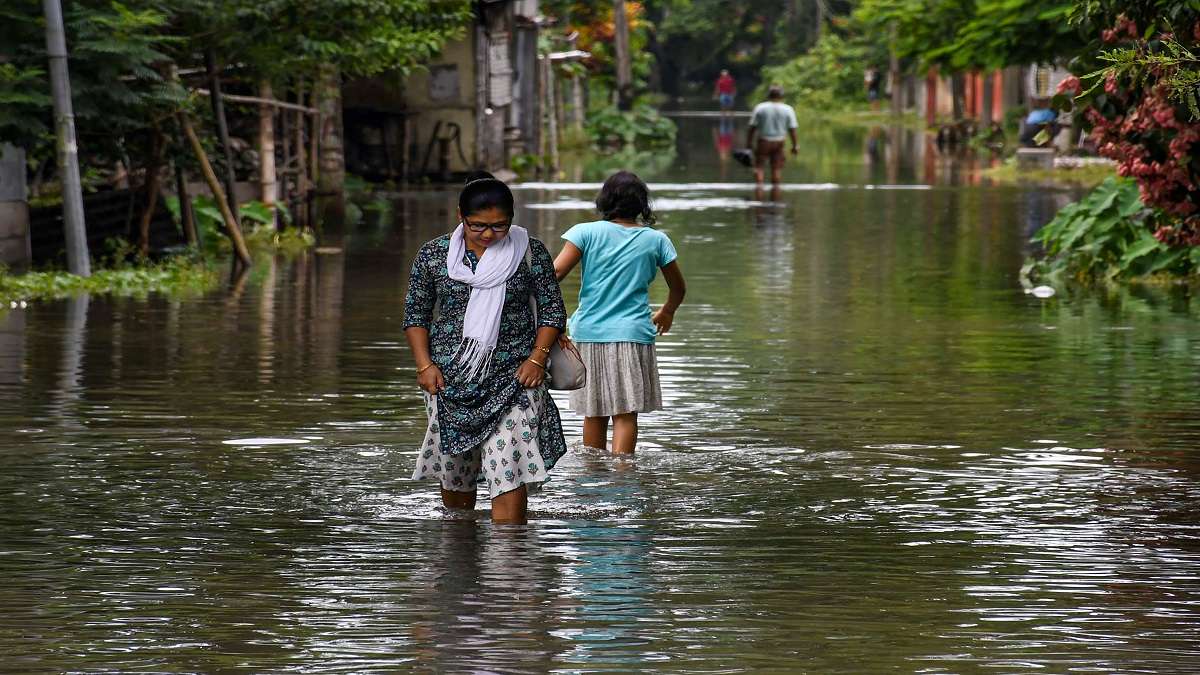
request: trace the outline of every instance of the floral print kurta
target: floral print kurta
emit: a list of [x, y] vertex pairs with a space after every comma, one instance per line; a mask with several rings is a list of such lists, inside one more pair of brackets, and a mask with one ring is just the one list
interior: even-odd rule
[[[468, 452], [486, 440], [515, 406], [529, 408], [527, 393], [515, 376], [520, 364], [529, 357], [535, 342], [536, 332], [529, 300], [532, 295], [538, 306], [538, 324], [564, 330], [566, 323], [566, 311], [549, 252], [542, 242], [530, 237], [529, 267], [523, 259], [506, 286], [506, 294], [497, 342], [487, 374], [478, 382], [467, 381], [464, 375], [465, 368], [454, 362], [462, 339], [463, 320], [471, 290], [469, 285], [449, 278], [447, 268], [449, 234], [422, 245], [413, 263], [406, 298], [404, 327], [424, 327], [429, 330], [431, 356], [443, 374], [447, 386], [437, 397], [437, 421], [442, 453], [457, 455]], [[549, 469], [566, 451], [559, 412], [551, 397], [546, 396], [538, 431], [540, 451]], [[468, 248], [463, 259], [474, 271], [479, 259]]]

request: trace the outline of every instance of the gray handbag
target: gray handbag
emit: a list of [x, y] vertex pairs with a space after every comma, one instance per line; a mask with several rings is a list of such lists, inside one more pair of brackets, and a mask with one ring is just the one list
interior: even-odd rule
[[[547, 385], [548, 389], [569, 391], [582, 388], [586, 381], [586, 370], [579, 351], [565, 334], [560, 334], [558, 340], [551, 346], [545, 369], [548, 380]], [[529, 300], [535, 326], [537, 328], [539, 312], [536, 301], [531, 292]], [[528, 248], [525, 254], [526, 264], [532, 275], [531, 252]]]

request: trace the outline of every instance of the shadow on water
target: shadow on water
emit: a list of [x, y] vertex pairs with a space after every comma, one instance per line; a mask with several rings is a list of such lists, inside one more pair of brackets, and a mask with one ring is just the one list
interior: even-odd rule
[[[467, 515], [441, 510], [433, 487], [408, 481], [424, 420], [401, 330], [406, 272], [415, 249], [453, 222], [453, 190], [375, 196], [337, 254], [311, 254], [258, 267], [241, 284], [192, 300], [90, 298], [0, 311], [0, 605], [0, 657], [11, 670], [360, 671], [417, 668], [442, 671], [806, 670], [810, 671], [1181, 670], [1200, 658], [1197, 516], [1200, 387], [1194, 377], [1200, 322], [1186, 290], [1141, 289], [1039, 299], [1023, 294], [1015, 280], [1030, 235], [1070, 193], [984, 185], [968, 161], [933, 154], [919, 132], [857, 127], [807, 129], [778, 194], [755, 199], [746, 170], [723, 156], [741, 143], [742, 121], [686, 120], [676, 148], [638, 167], [653, 184], [662, 227], [675, 240], [691, 291], [673, 331], [658, 343], [667, 411], [646, 416], [640, 453], [629, 461], [577, 450], [561, 462], [524, 528], [492, 527], [484, 510]], [[552, 245], [569, 225], [584, 219], [612, 158], [568, 167], [570, 182], [519, 187], [517, 220]], [[567, 412], [568, 433], [577, 440], [581, 422]], [[578, 278], [564, 286], [574, 305]]]

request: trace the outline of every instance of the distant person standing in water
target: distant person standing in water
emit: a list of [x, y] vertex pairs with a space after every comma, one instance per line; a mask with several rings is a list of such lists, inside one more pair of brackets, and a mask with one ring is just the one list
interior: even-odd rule
[[[461, 191], [458, 202], [458, 223], [453, 231], [421, 246], [412, 265], [404, 311], [405, 334], [416, 362], [416, 381], [424, 393], [428, 423], [412, 478], [439, 481], [445, 507], [475, 508], [477, 485], [487, 485], [494, 523], [525, 523], [528, 491], [546, 481], [548, 472], [566, 451], [559, 413], [545, 386], [546, 357], [565, 325], [566, 313], [548, 249], [524, 228], [514, 224], [514, 198], [508, 186], [485, 172], [477, 172]], [[536, 318], [531, 308], [531, 298], [538, 308]]]
[[[603, 220], [577, 224], [561, 236], [566, 242], [553, 264], [559, 281], [581, 262], [583, 267], [579, 307], [569, 320], [570, 335], [578, 347], [589, 375], [584, 388], [570, 392], [570, 408], [584, 416], [583, 445], [603, 450], [607, 445], [609, 419], [613, 420], [612, 453], [626, 455], [634, 453], [638, 435], [638, 414], [662, 409], [662, 397], [655, 351], [655, 337], [670, 331], [675, 313], [685, 297], [686, 288], [673, 244], [667, 235], [652, 228], [656, 220], [650, 206], [647, 185], [633, 173], [621, 170], [606, 180], [595, 202]], [[668, 301], [658, 310], [652, 313], [647, 290], [660, 269], [669, 289]]]
[[879, 110], [880, 106], [881, 92], [883, 79], [882, 72], [874, 66], [869, 66], [864, 73], [864, 86], [866, 90], [867, 97], [873, 110]]
[[[784, 140], [790, 137], [792, 155], [798, 154], [796, 130], [798, 125], [794, 109], [783, 101], [783, 88], [778, 85], [771, 85], [768, 91], [768, 101], [760, 103], [754, 108], [747, 132], [747, 146], [753, 149], [756, 185], [756, 192], [760, 199], [764, 181], [765, 165], [770, 165], [773, 188], [777, 191], [781, 182], [781, 172], [786, 160], [784, 152]], [[757, 146], [754, 142], [757, 134]]]
[[714, 87], [714, 98], [718, 98], [721, 111], [723, 115], [729, 115], [732, 111], [736, 95], [736, 83], [734, 79], [727, 69], [722, 69]]

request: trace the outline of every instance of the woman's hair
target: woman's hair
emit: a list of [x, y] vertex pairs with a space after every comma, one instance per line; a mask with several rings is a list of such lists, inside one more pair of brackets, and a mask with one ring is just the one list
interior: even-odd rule
[[505, 183], [495, 178], [492, 174], [485, 171], [473, 171], [467, 175], [466, 183], [459, 196], [458, 204], [461, 215], [465, 218], [470, 215], [489, 208], [498, 208], [505, 212], [510, 218], [514, 215], [514, 199], [511, 191]]
[[656, 218], [650, 206], [648, 189], [645, 183], [634, 173], [622, 170], [615, 173], [605, 181], [596, 200], [596, 207], [601, 216], [608, 220], [619, 218], [640, 220], [643, 225], [651, 226], [656, 223]]

